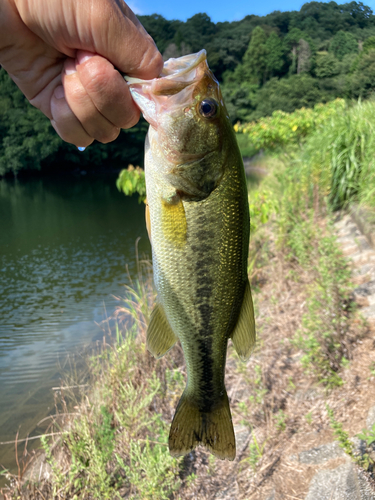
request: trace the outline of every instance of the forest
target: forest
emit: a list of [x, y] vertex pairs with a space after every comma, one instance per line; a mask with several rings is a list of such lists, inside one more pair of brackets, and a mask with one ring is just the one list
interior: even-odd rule
[[[375, 16], [370, 8], [361, 2], [332, 3], [312, 2], [304, 4], [299, 11], [284, 12], [276, 11], [264, 16], [249, 15], [240, 21], [213, 23], [206, 13], [198, 13], [186, 21], [168, 20], [157, 14], [139, 17], [141, 22], [154, 39], [165, 60], [206, 48], [210, 67], [221, 84], [223, 94], [232, 122], [250, 122], [270, 115], [276, 110], [290, 112], [303, 107], [311, 108], [316, 104], [329, 102], [339, 97], [349, 100], [368, 99], [375, 88]], [[143, 146], [147, 125], [142, 119], [132, 130], [122, 131], [118, 139], [109, 144], [94, 143], [82, 154], [74, 146], [63, 143], [42, 114], [31, 106], [10, 79], [4, 70], [0, 68], [0, 176], [21, 174], [33, 171], [47, 172], [61, 170], [114, 168], [119, 169], [129, 163], [142, 164]]]

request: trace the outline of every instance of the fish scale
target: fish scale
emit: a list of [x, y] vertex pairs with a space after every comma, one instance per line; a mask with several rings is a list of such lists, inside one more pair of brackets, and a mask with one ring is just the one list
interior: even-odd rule
[[[224, 382], [228, 338], [232, 338], [235, 347], [241, 358], [247, 359], [255, 342], [254, 314], [247, 272], [247, 261], [249, 241], [249, 214], [247, 189], [242, 160], [217, 82], [207, 67], [205, 52], [166, 62], [162, 78], [150, 81], [138, 81], [130, 84], [132, 95], [139, 104], [145, 117], [151, 124], [146, 142], [145, 165], [147, 199], [150, 218], [150, 233], [157, 302], [151, 316], [147, 334], [148, 349], [157, 357], [164, 355], [179, 338], [187, 366], [187, 385], [178, 405], [171, 427], [169, 445], [171, 454], [176, 456], [190, 452], [197, 444], [202, 444], [218, 457], [233, 460], [235, 456], [235, 440], [228, 399]], [[201, 102], [211, 115], [206, 119]], [[179, 90], [173, 89], [173, 78]], [[147, 108], [147, 98], [152, 103]]]

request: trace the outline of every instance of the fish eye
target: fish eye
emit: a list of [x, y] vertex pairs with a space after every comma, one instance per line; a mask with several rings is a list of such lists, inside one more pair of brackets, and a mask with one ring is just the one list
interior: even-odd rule
[[217, 115], [218, 106], [217, 102], [213, 99], [204, 99], [204, 100], [200, 102], [199, 109], [200, 114], [205, 118], [211, 118]]

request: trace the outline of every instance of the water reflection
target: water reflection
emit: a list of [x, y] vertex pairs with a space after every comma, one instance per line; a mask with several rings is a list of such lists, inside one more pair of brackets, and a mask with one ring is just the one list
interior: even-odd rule
[[[67, 352], [73, 352], [103, 335], [97, 324], [113, 311], [117, 301], [111, 296], [123, 294], [123, 284], [127, 282], [126, 263], [131, 274], [135, 274], [135, 240], [140, 237], [139, 251], [150, 254], [144, 221], [144, 206], [139, 205], [136, 197], [129, 199], [117, 191], [114, 178], [68, 178], [20, 181], [0, 181], [0, 442], [13, 439], [21, 424], [21, 436], [33, 430], [40, 416], [52, 403], [52, 388], [61, 376], [56, 363], [65, 357]], [[4, 447], [0, 447], [0, 463], [6, 464], [11, 459], [4, 456]]]

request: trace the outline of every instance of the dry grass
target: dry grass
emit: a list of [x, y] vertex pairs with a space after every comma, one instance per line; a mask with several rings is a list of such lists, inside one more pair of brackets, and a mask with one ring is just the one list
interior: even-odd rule
[[[310, 373], [304, 371], [300, 362], [302, 354], [291, 341], [302, 324], [302, 315], [306, 313], [307, 289], [314, 277], [290, 259], [276, 244], [273, 225], [269, 223], [260, 231], [252, 245], [262, 244], [253, 273], [259, 340], [255, 352], [247, 364], [240, 362], [232, 346], [229, 347], [226, 381], [235, 426], [239, 432], [237, 457], [234, 462], [216, 460], [200, 447], [185, 457], [168, 465], [179, 488], [174, 492], [170, 490], [166, 499], [225, 499], [227, 494], [240, 500], [265, 500], [275, 491], [275, 499], [305, 499], [309, 483], [319, 466], [299, 463], [292, 457], [303, 451], [334, 440], [326, 410], [326, 402], [334, 410], [337, 420], [343, 423], [345, 430], [352, 436], [364, 429], [368, 410], [375, 398], [374, 377], [369, 369], [375, 361], [375, 352], [372, 338], [364, 335], [363, 322], [354, 320], [351, 327], [352, 339], [347, 346], [350, 365], [339, 372], [345, 384], [329, 391]], [[123, 349], [104, 348], [91, 373], [94, 385], [90, 396], [81, 390], [81, 402], [75, 404], [78, 415], [55, 417], [51, 431], [69, 430], [67, 435], [54, 437], [49, 448], [60, 470], [70, 479], [57, 490], [52, 482], [53, 471], [49, 468], [50, 477], [25, 476], [30, 480], [25, 483], [21, 475], [13, 478], [11, 487], [5, 491], [5, 500], [17, 498], [31, 500], [73, 498], [102, 498], [85, 494], [82, 489], [72, 486], [72, 480], [86, 476], [84, 469], [72, 475], [72, 458], [76, 450], [73, 445], [82, 439], [82, 421], [94, 426], [104, 422], [99, 410], [105, 404], [115, 433], [113, 453], [106, 466], [106, 472], [110, 477], [118, 466], [112, 455], [120, 454], [125, 465], [139, 467], [131, 458], [128, 451], [136, 441], [144, 451], [148, 439], [154, 450], [163, 445], [166, 451], [166, 437], [182, 387], [185, 368], [181, 347], [177, 346], [161, 360], [155, 361], [145, 348], [145, 335], [153, 294], [150, 278], [145, 279], [140, 275], [117, 318], [120, 324], [129, 324], [129, 313], [139, 324], [139, 333], [127, 354]], [[151, 379], [160, 381], [160, 388], [125, 428], [123, 411], [127, 404], [121, 384], [126, 380], [138, 391], [139, 401], [148, 399]], [[119, 480], [117, 494], [124, 498], [165, 498], [160, 494], [139, 496], [139, 484]], [[158, 414], [164, 426], [164, 445], [153, 427], [144, 423], [153, 419]], [[67, 394], [61, 392], [60, 413], [69, 413]], [[323, 466], [335, 468], [343, 459], [335, 459]], [[170, 373], [182, 373], [182, 379], [172, 380]], [[326, 220], [322, 218], [318, 222], [324, 230]], [[139, 479], [147, 482], [149, 477], [145, 474]]]

